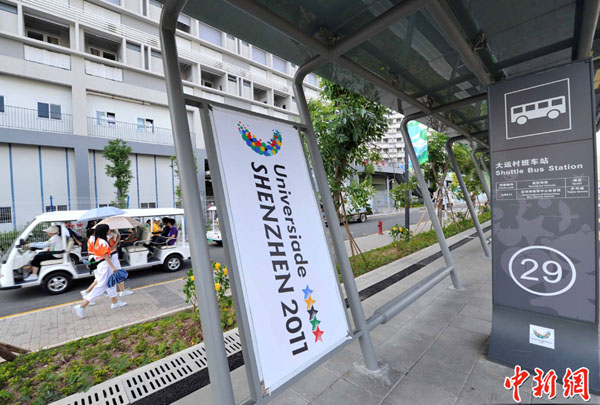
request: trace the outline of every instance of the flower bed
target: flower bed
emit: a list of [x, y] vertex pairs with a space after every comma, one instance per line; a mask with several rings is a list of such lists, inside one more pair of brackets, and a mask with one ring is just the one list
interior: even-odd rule
[[[395, 225], [390, 231], [391, 235], [395, 242], [391, 244], [365, 252], [361, 255], [357, 255], [350, 258], [353, 271], [355, 277], [359, 276], [380, 267], [425, 248], [438, 243], [434, 230], [423, 232], [412, 236], [406, 229]], [[447, 238], [473, 227], [473, 221], [469, 219], [450, 224], [444, 228], [444, 233]], [[481, 223], [491, 219], [491, 213], [487, 211], [478, 217]]]

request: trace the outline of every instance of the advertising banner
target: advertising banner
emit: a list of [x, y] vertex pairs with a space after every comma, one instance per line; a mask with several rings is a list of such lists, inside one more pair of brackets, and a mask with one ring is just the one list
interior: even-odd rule
[[[416, 121], [410, 121], [407, 125], [408, 131], [420, 165], [428, 161], [428, 155], [427, 132], [427, 127], [423, 125]], [[409, 167], [412, 167], [412, 162], [409, 162]]]
[[335, 268], [328, 248], [321, 214], [312, 185], [301, 140], [297, 130], [293, 125], [229, 110], [213, 108], [216, 150], [230, 219], [233, 245], [228, 247], [235, 255], [239, 267], [234, 270], [239, 278], [260, 380], [263, 389], [266, 393], [280, 386], [350, 338], [351, 334]]
[[598, 262], [597, 183], [592, 72], [589, 60], [531, 75], [500, 82], [489, 87], [489, 104], [492, 187], [493, 303], [492, 333], [489, 356], [505, 363], [519, 364], [530, 369], [536, 367], [557, 369], [588, 367], [594, 389], [600, 388], [598, 373], [598, 337], [597, 320]]

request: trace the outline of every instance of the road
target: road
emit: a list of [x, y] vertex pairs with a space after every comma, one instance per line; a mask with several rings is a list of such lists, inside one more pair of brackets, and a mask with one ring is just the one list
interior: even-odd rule
[[[79, 291], [87, 288], [92, 279], [75, 280], [71, 290], [63, 294], [54, 296], [48, 295], [39, 288], [29, 288], [13, 290], [0, 291], [0, 317], [6, 316], [79, 300], [81, 296]], [[186, 262], [184, 270], [174, 273], [164, 272], [160, 266], [147, 269], [130, 272], [130, 278], [126, 283], [129, 288], [134, 288], [184, 277], [185, 273], [192, 263]], [[354, 237], [366, 236], [377, 232], [377, 223], [380, 218], [383, 223], [384, 232], [397, 224], [404, 226], [404, 213], [369, 218], [365, 223], [353, 223], [349, 226]], [[211, 259], [218, 261], [224, 261], [224, 249], [212, 244], [208, 249]], [[413, 208], [411, 212], [411, 224], [416, 224], [424, 213], [424, 208]], [[343, 230], [342, 235], [347, 239], [347, 233]]]

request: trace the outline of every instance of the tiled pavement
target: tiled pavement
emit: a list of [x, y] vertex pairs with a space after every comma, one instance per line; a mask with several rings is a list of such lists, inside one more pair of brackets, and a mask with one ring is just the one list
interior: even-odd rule
[[[513, 403], [511, 392], [503, 388], [504, 378], [512, 374], [512, 369], [486, 360], [486, 355], [491, 327], [491, 274], [490, 261], [484, 257], [478, 240], [474, 239], [452, 252], [464, 290], [458, 291], [450, 288], [452, 282], [447, 278], [386, 324], [379, 326], [372, 333], [377, 354], [388, 370], [386, 379], [373, 379], [358, 371], [361, 359], [358, 342], [352, 343], [275, 398], [272, 404], [349, 404], [449, 404], [464, 405], [488, 403]], [[442, 259], [438, 259], [415, 273], [364, 301], [363, 306], [368, 317], [377, 308], [443, 265]], [[388, 265], [357, 279], [357, 283], [360, 290], [438, 251], [438, 246], [433, 246], [406, 258]], [[583, 403], [580, 398], [566, 400], [561, 397], [561, 385], [557, 386], [558, 397], [551, 401], [532, 397], [531, 378], [521, 388], [522, 403]], [[231, 373], [238, 404], [249, 395], [244, 366]], [[179, 405], [212, 403], [210, 385], [178, 401]], [[449, 239], [449, 244], [455, 243], [474, 231], [470, 230]], [[590, 403], [600, 403], [600, 397], [592, 396]]]
[[[97, 300], [97, 305], [88, 307], [84, 319], [77, 318], [73, 311], [74, 302], [14, 316], [10, 316], [0, 320], [0, 341], [30, 350], [35, 350], [59, 345], [68, 341], [100, 333], [128, 325], [152, 319], [190, 307], [185, 301], [185, 296], [182, 291], [183, 285], [183, 280], [175, 280], [135, 289], [135, 294], [122, 298], [128, 303], [126, 307], [110, 310], [110, 299], [104, 297]], [[371, 235], [355, 239], [363, 251], [392, 243], [387, 231], [384, 235]], [[182, 279], [185, 274], [181, 272]]]

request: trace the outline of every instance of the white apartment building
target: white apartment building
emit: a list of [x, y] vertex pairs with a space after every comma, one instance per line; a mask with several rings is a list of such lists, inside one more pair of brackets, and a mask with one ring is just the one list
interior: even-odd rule
[[396, 168], [404, 167], [405, 152], [404, 143], [400, 129], [400, 124], [404, 115], [394, 112], [388, 116], [389, 122], [389, 127], [381, 140], [375, 143], [376, 146], [386, 164], [387, 165], [391, 165]]
[[[109, 139], [124, 139], [132, 149], [131, 155], [133, 178], [129, 191], [129, 207], [145, 207], [175, 206], [176, 173], [169, 158], [174, 154], [158, 29], [162, 3], [152, 0], [0, 0], [0, 190], [0, 231], [20, 228], [34, 216], [49, 209], [85, 209], [107, 204], [115, 198], [113, 180], [106, 176], [102, 150]], [[177, 41], [184, 87], [186, 93], [285, 119], [298, 120], [291, 82], [297, 66], [182, 14], [179, 20]], [[204, 191], [204, 145], [198, 111], [189, 108], [188, 119], [199, 164], [199, 183]], [[317, 77], [309, 74], [305, 86], [308, 99], [319, 95]]]

